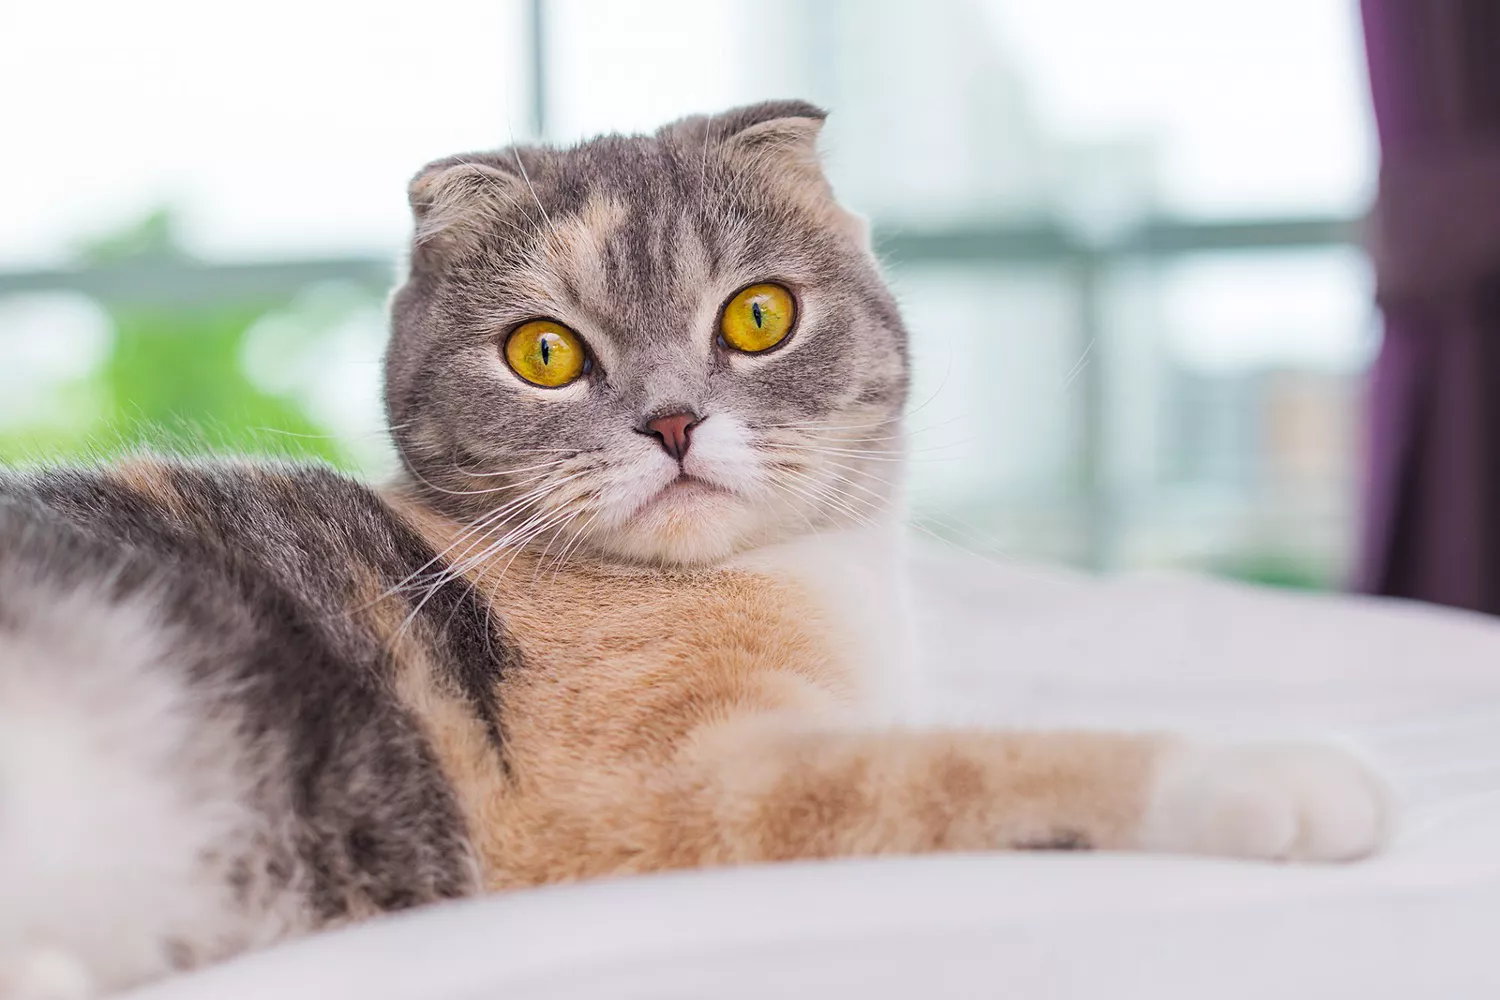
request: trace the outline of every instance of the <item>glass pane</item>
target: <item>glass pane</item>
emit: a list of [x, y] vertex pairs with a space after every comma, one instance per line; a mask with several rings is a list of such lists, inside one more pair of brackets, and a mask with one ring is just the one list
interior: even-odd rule
[[1359, 420], [1363, 375], [1376, 343], [1368, 263], [1352, 249], [1244, 254], [1202, 254], [1158, 265], [1134, 264], [1118, 269], [1108, 289], [1107, 488], [1117, 513], [1112, 558], [1123, 565], [1186, 565], [1286, 583], [1333, 585], [1344, 581], [1350, 556], [1362, 445]]
[[1078, 399], [1083, 348], [1079, 341], [1075, 295], [1067, 274], [1054, 267], [993, 267], [920, 265], [899, 269], [891, 276], [910, 330], [913, 380], [909, 410], [911, 502], [922, 528], [963, 546], [998, 555], [1017, 552], [1078, 561], [1083, 558], [1080, 494]]
[[[1191, 566], [1285, 582], [1337, 584], [1347, 567], [1358, 465], [1361, 376], [1374, 349], [1367, 268], [1337, 221], [1359, 215], [1372, 187], [1374, 161], [1354, 4], [1275, 0], [1233, 6], [1188, 0], [723, 0], [550, 0], [545, 5], [548, 132], [553, 139], [654, 128], [673, 117], [771, 97], [804, 96], [832, 110], [823, 141], [828, 171], [845, 203], [870, 217], [908, 317], [914, 352], [912, 498], [920, 527], [979, 549], [1113, 567]], [[220, 10], [178, 0], [97, 3], [9, 5], [0, 16], [0, 86], [13, 95], [7, 129], [30, 154], [0, 161], [7, 201], [0, 270], [75, 265], [87, 277], [124, 260], [160, 278], [166, 296], [146, 306], [75, 290], [0, 300], [0, 337], [18, 360], [0, 417], [4, 453], [88, 447], [108, 425], [177, 427], [175, 440], [257, 449], [295, 442], [345, 465], [377, 470], [390, 461], [379, 432], [380, 285], [407, 235], [406, 180], [428, 158], [526, 137], [530, 111], [527, 5], [519, 0], [433, 0], [420, 11], [341, 1], [310, 5], [273, 0], [225, 29]], [[288, 262], [330, 256], [343, 283], [295, 267], [274, 293], [246, 296], [172, 268], [185, 259]]]

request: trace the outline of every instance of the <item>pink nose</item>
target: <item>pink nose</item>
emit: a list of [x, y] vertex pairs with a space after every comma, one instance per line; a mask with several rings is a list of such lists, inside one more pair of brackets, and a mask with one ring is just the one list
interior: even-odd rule
[[652, 419], [646, 422], [642, 432], [657, 437], [662, 447], [672, 458], [681, 461], [688, 452], [691, 441], [691, 430], [699, 422], [699, 418], [691, 412], [681, 412]]

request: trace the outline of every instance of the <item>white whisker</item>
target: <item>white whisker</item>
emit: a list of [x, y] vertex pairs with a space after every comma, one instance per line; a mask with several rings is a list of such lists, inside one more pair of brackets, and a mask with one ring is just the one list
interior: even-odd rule
[[455, 466], [455, 470], [463, 475], [475, 478], [491, 478], [512, 475], [519, 473], [541, 469], [550, 469], [566, 464], [567, 459], [560, 459], [549, 462], [517, 468], [505, 469], [489, 472], [475, 472]]
[[475, 521], [441, 552], [387, 592], [392, 594], [417, 579], [426, 568], [443, 559], [448, 553], [468, 539], [470, 543], [454, 559], [450, 559], [434, 577], [429, 586], [439, 588], [450, 580], [465, 575], [470, 565], [466, 560], [470, 552], [495, 531], [497, 525], [504, 525], [512, 513], [533, 502], [539, 502], [565, 483], [587, 474], [587, 470], [530, 490]]

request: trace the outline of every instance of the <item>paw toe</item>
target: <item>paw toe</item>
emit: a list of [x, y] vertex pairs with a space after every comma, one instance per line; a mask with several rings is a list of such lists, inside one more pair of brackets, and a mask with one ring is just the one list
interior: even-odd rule
[[1341, 861], [1362, 858], [1379, 848], [1386, 834], [1390, 814], [1389, 799], [1382, 784], [1365, 762], [1333, 746], [1310, 744], [1267, 745], [1223, 748], [1177, 748], [1164, 759], [1143, 830], [1143, 846], [1154, 849], [1293, 861]]

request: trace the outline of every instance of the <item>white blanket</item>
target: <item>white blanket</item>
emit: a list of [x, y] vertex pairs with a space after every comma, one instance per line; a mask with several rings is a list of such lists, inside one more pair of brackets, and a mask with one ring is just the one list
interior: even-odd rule
[[1412, 604], [1267, 592], [1175, 577], [1102, 582], [927, 553], [917, 559], [923, 629], [943, 653], [929, 665], [928, 714], [944, 721], [1174, 728], [1219, 737], [1340, 733], [1368, 748], [1389, 776], [1403, 804], [1399, 831], [1386, 854], [1370, 863], [1324, 868], [1108, 854], [959, 856], [778, 866], [633, 879], [522, 893], [434, 909], [282, 947], [144, 991], [143, 999], [525, 1000], [568, 997], [794, 998], [857, 997], [1144, 998], [1500, 998], [1500, 622]]

